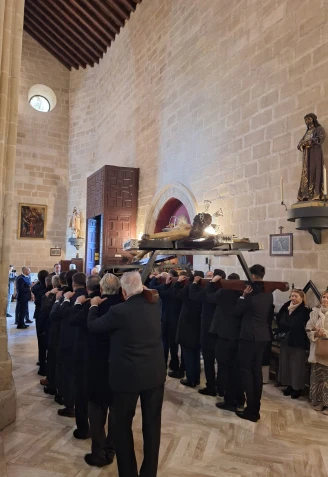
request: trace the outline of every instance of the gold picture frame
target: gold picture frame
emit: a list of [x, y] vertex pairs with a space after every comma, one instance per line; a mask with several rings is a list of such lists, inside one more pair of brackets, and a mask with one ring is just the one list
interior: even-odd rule
[[47, 205], [29, 204], [20, 203], [18, 213], [19, 217], [18, 228], [18, 239], [22, 239], [26, 240], [37, 239], [42, 240], [46, 239], [47, 210]]

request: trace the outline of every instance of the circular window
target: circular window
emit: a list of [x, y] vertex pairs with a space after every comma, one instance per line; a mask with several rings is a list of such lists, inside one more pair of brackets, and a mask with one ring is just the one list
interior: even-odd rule
[[53, 90], [47, 86], [42, 84], [38, 84], [31, 87], [28, 93], [28, 100], [30, 105], [36, 110], [40, 112], [48, 112], [53, 110], [56, 105], [57, 99], [56, 101], [56, 96]]
[[39, 95], [37, 95], [30, 98], [29, 102], [32, 107], [38, 111], [43, 112], [49, 112], [50, 110], [50, 104], [48, 100], [44, 97]]

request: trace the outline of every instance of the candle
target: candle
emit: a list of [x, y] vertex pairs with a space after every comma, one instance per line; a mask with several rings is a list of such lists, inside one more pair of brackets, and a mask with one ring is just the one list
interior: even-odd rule
[[281, 203], [285, 202], [284, 201], [283, 186], [283, 178], [281, 175], [280, 182], [280, 187], [281, 199]]
[[323, 169], [323, 193], [325, 197], [327, 194], [327, 178], [326, 167], [324, 164]]

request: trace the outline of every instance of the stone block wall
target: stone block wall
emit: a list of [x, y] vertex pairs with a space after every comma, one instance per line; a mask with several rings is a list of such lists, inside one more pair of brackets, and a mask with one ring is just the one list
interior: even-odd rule
[[[328, 130], [328, 6], [325, 0], [195, 0], [188, 2], [172, 0], [145, 0], [137, 9], [97, 67], [71, 72], [70, 125], [70, 177], [69, 210], [76, 204], [85, 210], [86, 190], [85, 173], [91, 173], [106, 164], [140, 167], [138, 231], [142, 232], [154, 196], [164, 185], [177, 181], [189, 187], [200, 207], [204, 199], [212, 200], [211, 212], [222, 206], [225, 215], [221, 220], [223, 232], [244, 236], [263, 243], [264, 251], [246, 255], [250, 264], [260, 262], [267, 266], [267, 278], [291, 281], [302, 287], [311, 278], [322, 291], [328, 284], [328, 275], [326, 271], [328, 232], [324, 233], [322, 245], [315, 245], [308, 233], [295, 231], [293, 224], [287, 222], [285, 209], [280, 204], [280, 176], [285, 180], [285, 201], [288, 206], [296, 201], [301, 169], [301, 158], [296, 146], [305, 130], [303, 118], [306, 113], [315, 112], [323, 126]], [[294, 257], [269, 257], [269, 234], [277, 232], [281, 224], [286, 232], [294, 232]], [[223, 258], [214, 262], [233, 272], [237, 264], [234, 258]], [[328, 160], [328, 139], [323, 150]]]
[[[68, 190], [68, 139], [69, 117], [69, 86], [70, 72], [28, 35], [24, 31], [22, 58], [19, 105], [19, 118], [17, 144], [14, 216], [14, 227], [12, 233], [12, 255], [10, 259], [17, 269], [24, 265], [29, 266], [34, 273], [43, 268], [53, 271], [53, 266], [59, 258], [50, 256], [50, 248], [57, 246], [62, 248], [62, 254], [61, 258], [65, 258], [66, 244], [66, 230], [68, 222], [67, 210]], [[47, 205], [47, 217], [46, 240], [18, 239], [18, 207], [19, 203]], [[56, 93], [57, 105], [50, 113], [37, 112], [28, 104], [28, 91], [34, 84], [43, 84], [49, 87]]]

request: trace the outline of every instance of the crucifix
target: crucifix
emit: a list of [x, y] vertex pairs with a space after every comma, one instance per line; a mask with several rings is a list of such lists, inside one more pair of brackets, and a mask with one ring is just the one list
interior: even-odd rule
[[282, 231], [284, 227], [282, 226], [280, 226], [278, 227], [280, 231], [280, 235], [282, 235]]

